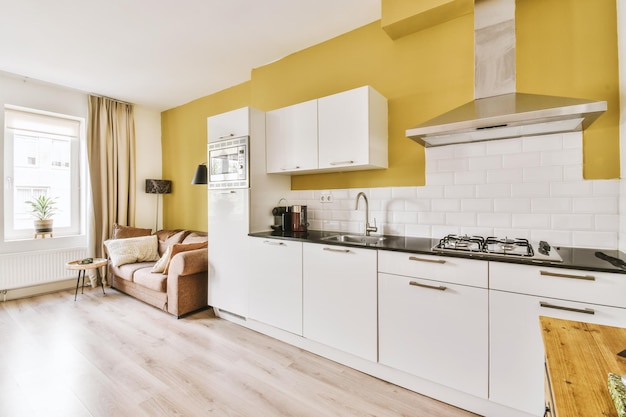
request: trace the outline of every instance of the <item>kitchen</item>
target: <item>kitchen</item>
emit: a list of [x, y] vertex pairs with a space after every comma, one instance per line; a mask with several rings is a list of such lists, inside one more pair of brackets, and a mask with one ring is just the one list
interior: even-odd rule
[[[619, 246], [620, 198], [619, 163], [613, 163], [617, 157], [617, 127], [606, 120], [616, 115], [618, 106], [615, 95], [598, 97], [609, 102], [607, 113], [583, 134], [571, 133], [424, 149], [408, 140], [404, 131], [418, 123], [409, 110], [427, 119], [455, 106], [443, 103], [446, 97], [461, 93], [466, 99], [454, 100], [456, 106], [472, 98], [473, 83], [461, 69], [467, 68], [468, 40], [466, 36], [446, 40], [452, 28], [466, 34], [474, 28], [470, 18], [461, 17], [395, 41], [395, 48], [422, 46], [428, 49], [426, 34], [437, 39], [439, 48], [449, 41], [444, 51], [460, 51], [458, 55], [442, 57], [448, 61], [444, 67], [433, 65], [439, 73], [423, 75], [430, 81], [445, 80], [446, 84], [430, 94], [427, 86], [420, 86], [419, 100], [398, 92], [402, 86], [411, 92], [411, 83], [419, 83], [414, 77], [398, 86], [385, 79], [373, 83], [361, 60], [348, 81], [339, 82], [341, 77], [331, 79], [324, 71], [313, 73], [300, 67], [308, 63], [297, 60], [308, 52], [313, 56], [327, 51], [320, 48], [291, 56], [269, 68], [260, 68], [253, 71], [252, 86], [246, 84], [221, 93], [219, 98], [229, 98], [234, 101], [254, 90], [253, 103], [243, 102], [268, 111], [341, 91], [363, 84], [374, 84], [389, 100], [389, 169], [334, 174], [317, 174], [291, 177], [291, 190], [276, 198], [268, 209], [264, 231], [274, 222], [269, 209], [285, 197], [290, 205], [307, 205], [310, 230], [362, 233], [365, 227], [364, 211], [354, 209], [357, 194], [363, 190], [369, 198], [370, 217], [377, 218], [378, 233], [414, 237], [437, 238], [450, 234], [513, 237], [525, 237], [531, 240], [545, 240], [553, 246], [571, 246], [613, 250]], [[530, 12], [541, 10], [541, 18], [564, 25], [561, 30], [571, 35], [594, 37], [581, 26], [574, 29], [558, 18], [555, 8], [546, 10], [529, 2], [518, 2], [518, 23], [523, 35], [540, 37], [543, 29], [545, 37], [563, 47], [542, 25], [535, 26], [532, 34], [523, 31], [523, 20], [519, 16], [538, 17]], [[349, 43], [355, 36], [365, 38], [373, 51], [392, 41], [373, 24], [336, 41]], [[598, 75], [607, 68], [598, 64], [603, 58], [594, 56], [594, 64], [576, 61], [576, 74], [613, 80], [616, 74]], [[553, 87], [537, 79], [531, 81], [522, 69], [524, 64], [518, 62], [517, 89], [539, 90], [546, 94]], [[317, 88], [309, 88], [296, 76], [285, 94], [274, 94], [279, 84], [277, 78], [297, 69], [295, 73], [307, 78]], [[566, 83], [569, 72], [556, 67], [544, 69], [543, 77], [553, 84]], [[524, 37], [518, 37], [518, 60], [524, 57]], [[412, 69], [422, 74], [429, 70], [420, 60]], [[589, 94], [572, 94], [569, 83], [562, 94], [589, 98]], [[390, 72], [407, 70], [397, 65]], [[586, 51], [598, 53], [600, 48], [590, 48]], [[452, 393], [457, 403], [462, 395]], [[550, 69], [560, 74], [550, 77]], [[457, 59], [461, 61], [458, 65], [449, 64]], [[273, 70], [282, 66], [285, 72]]]

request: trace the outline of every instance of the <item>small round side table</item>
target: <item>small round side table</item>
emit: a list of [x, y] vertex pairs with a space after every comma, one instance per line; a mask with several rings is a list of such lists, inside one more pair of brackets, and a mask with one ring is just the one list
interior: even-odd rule
[[78, 270], [78, 274], [74, 301], [76, 301], [77, 293], [78, 288], [82, 273], [82, 281], [81, 294], [83, 294], [85, 281], [85, 275], [86, 271], [92, 269], [96, 269], [97, 277], [101, 284], [102, 290], [104, 295], [106, 295], [104, 289], [102, 278], [100, 272], [100, 267], [106, 266], [108, 264], [108, 260], [103, 258], [94, 258], [92, 262], [87, 264], [81, 264], [79, 260], [71, 261], [66, 263], [65, 267], [70, 270]]

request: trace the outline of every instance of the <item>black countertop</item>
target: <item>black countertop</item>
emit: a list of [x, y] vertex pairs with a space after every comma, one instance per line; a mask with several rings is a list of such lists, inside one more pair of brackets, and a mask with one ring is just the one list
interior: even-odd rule
[[[525, 264], [594, 271], [626, 274], [626, 254], [617, 250], [596, 249], [563, 247], [555, 247], [562, 258], [564, 262], [552, 262], [529, 260], [523, 258], [501, 257], [494, 257], [487, 254], [477, 253], [440, 253], [432, 249], [439, 241], [439, 239], [395, 236], [386, 235], [384, 240], [375, 244], [367, 245], [324, 240], [324, 238], [342, 233], [334, 232], [310, 230], [306, 232], [288, 232], [270, 231], [251, 233], [250, 236], [263, 238], [282, 239], [330, 245], [358, 247], [362, 248], [380, 250], [399, 251], [413, 253], [477, 259], [501, 262]], [[625, 263], [623, 267], [613, 265], [621, 262]], [[614, 258], [613, 263], [605, 259]]]

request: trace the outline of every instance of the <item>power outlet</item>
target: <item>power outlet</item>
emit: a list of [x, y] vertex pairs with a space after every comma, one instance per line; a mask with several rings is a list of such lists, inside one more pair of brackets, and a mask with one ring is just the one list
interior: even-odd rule
[[323, 203], [331, 203], [333, 200], [332, 194], [330, 193], [321, 193], [320, 196], [320, 202]]

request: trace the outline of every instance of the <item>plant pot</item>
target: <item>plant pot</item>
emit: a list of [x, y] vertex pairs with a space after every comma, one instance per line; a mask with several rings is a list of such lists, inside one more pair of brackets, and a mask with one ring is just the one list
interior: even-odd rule
[[53, 219], [47, 219], [45, 220], [34, 220], [34, 222], [35, 232], [40, 233], [48, 232], [52, 232], [53, 230]]

